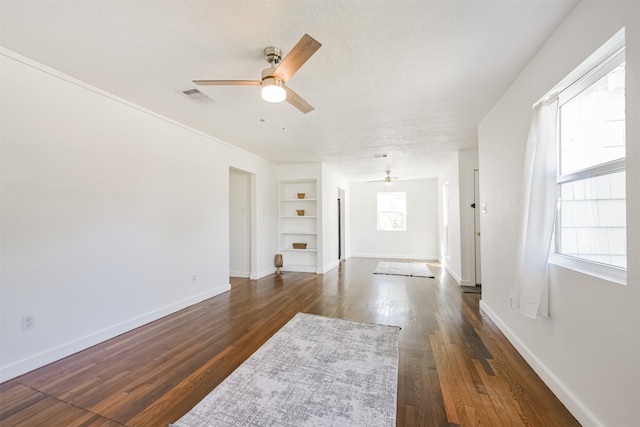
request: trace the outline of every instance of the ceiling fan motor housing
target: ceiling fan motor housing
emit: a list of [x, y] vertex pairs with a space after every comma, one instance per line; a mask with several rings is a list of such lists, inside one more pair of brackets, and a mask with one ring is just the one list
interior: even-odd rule
[[270, 67], [263, 70], [261, 76], [262, 86], [273, 86], [284, 87], [284, 82], [280, 78], [273, 76], [277, 68]]
[[286, 98], [286, 91], [284, 81], [273, 75], [277, 69], [273, 67], [270, 67], [263, 70], [261, 79], [262, 93], [262, 98], [269, 102], [275, 103], [284, 101]]
[[267, 62], [268, 62], [273, 65], [276, 65], [280, 63], [282, 59], [282, 53], [281, 49], [278, 48], [273, 46], [269, 46], [264, 49], [264, 56]]
[[276, 68], [272, 67], [269, 67], [262, 70], [261, 76], [261, 80], [264, 82], [266, 79], [271, 78], [275, 78], [274, 75]]

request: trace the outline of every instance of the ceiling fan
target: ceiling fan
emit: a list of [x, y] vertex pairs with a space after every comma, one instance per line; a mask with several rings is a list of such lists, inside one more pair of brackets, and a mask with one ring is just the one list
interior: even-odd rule
[[283, 61], [281, 49], [271, 46], [264, 48], [264, 56], [270, 66], [262, 71], [261, 80], [192, 80], [197, 85], [225, 85], [248, 86], [262, 86], [261, 93], [264, 100], [270, 102], [281, 102], [285, 100], [305, 114], [315, 109], [295, 92], [285, 85], [310, 57], [321, 47], [320, 43], [306, 33], [291, 50]]
[[396, 180], [400, 178], [398, 177], [391, 177], [390, 175], [391, 171], [389, 170], [385, 170], [386, 176], [385, 178], [381, 180], [367, 181], [368, 183], [373, 182], [384, 182], [385, 185], [392, 185], [394, 180]]

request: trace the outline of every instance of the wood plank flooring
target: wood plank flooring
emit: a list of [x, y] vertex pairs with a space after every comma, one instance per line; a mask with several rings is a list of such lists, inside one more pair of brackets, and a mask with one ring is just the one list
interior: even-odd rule
[[324, 275], [288, 273], [259, 280], [233, 279], [231, 291], [218, 296], [0, 385], [0, 426], [165, 426], [179, 418], [198, 402], [299, 311], [346, 319], [400, 326], [397, 426], [570, 426], [579, 425], [488, 318], [478, 310], [479, 294], [461, 293], [453, 279], [436, 263], [428, 263], [436, 279], [372, 274], [379, 260], [351, 259]]

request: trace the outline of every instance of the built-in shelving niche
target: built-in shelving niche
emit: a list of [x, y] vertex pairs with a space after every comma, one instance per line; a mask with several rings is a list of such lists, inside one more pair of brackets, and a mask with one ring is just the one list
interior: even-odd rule
[[[318, 223], [316, 180], [294, 180], [290, 181], [281, 181], [279, 186], [280, 238], [280, 251], [283, 255], [283, 270], [288, 271], [316, 272], [317, 267]], [[294, 249], [293, 243], [306, 243], [306, 249]]]

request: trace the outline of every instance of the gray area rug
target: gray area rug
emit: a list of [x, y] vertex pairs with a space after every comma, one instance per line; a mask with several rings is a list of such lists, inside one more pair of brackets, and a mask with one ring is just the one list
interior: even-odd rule
[[414, 262], [379, 262], [374, 274], [401, 275], [405, 276], [422, 277], [433, 278], [435, 277], [429, 269], [426, 263]]
[[394, 427], [396, 423], [397, 382], [398, 372], [398, 327], [369, 324], [299, 313], [283, 327], [217, 387], [182, 418], [175, 422], [172, 426], [297, 426], [383, 426]]

